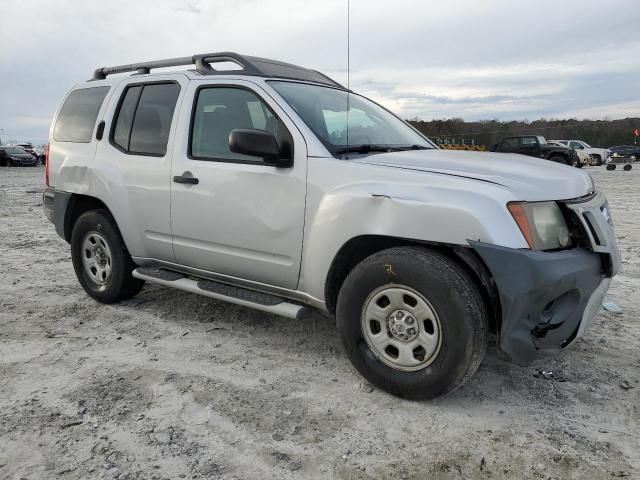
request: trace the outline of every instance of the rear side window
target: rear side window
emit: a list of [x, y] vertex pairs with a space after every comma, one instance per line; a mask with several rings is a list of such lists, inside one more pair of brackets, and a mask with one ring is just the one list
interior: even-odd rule
[[61, 142], [89, 143], [91, 140], [98, 113], [110, 87], [94, 87], [75, 90], [69, 94], [58, 115], [54, 129], [53, 136], [54, 140]]
[[163, 83], [159, 84], [137, 85], [126, 88], [116, 115], [111, 142], [126, 153], [159, 156], [165, 156], [172, 119], [180, 88], [176, 83]]
[[501, 145], [501, 149], [506, 150], [513, 150], [518, 148], [518, 139], [516, 138], [508, 138], [503, 140]]

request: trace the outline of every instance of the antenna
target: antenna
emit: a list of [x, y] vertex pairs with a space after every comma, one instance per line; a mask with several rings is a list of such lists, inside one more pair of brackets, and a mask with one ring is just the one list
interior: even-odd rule
[[346, 126], [346, 148], [349, 148], [349, 111], [350, 89], [350, 0], [347, 0], [347, 97], [346, 101], [347, 105]]

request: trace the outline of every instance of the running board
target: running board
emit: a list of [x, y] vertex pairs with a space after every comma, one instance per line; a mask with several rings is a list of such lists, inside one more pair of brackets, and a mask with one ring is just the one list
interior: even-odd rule
[[307, 307], [289, 302], [283, 298], [205, 279], [194, 280], [176, 271], [144, 267], [138, 267], [132, 273], [133, 277], [150, 282], [197, 294], [247, 307], [290, 318], [298, 319]]

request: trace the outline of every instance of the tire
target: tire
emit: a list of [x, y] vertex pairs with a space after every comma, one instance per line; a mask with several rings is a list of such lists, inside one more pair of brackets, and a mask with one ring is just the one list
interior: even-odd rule
[[[478, 287], [461, 266], [444, 255], [428, 249], [415, 247], [395, 247], [377, 253], [365, 259], [349, 273], [339, 293], [336, 314], [338, 332], [347, 354], [353, 365], [369, 382], [394, 395], [411, 400], [430, 399], [451, 393], [468, 381], [479, 366], [486, 352], [488, 340], [488, 319], [487, 310]], [[424, 360], [420, 350], [406, 347], [412, 343], [406, 339], [399, 341], [397, 337], [397, 319], [392, 312], [397, 308], [397, 301], [383, 308], [377, 309], [387, 292], [392, 293], [391, 298], [400, 298], [404, 308], [410, 309], [413, 301], [426, 301], [434, 321], [416, 317], [419, 331], [416, 341], [423, 337], [434, 337], [438, 332], [437, 347], [430, 351], [424, 351]], [[412, 367], [392, 365], [402, 357], [398, 348], [398, 360], [393, 359], [394, 350], [389, 345], [383, 350], [372, 348], [376, 338], [388, 339], [403, 348], [403, 352], [409, 352], [411, 362], [423, 362]], [[370, 305], [373, 312], [384, 312], [378, 337], [371, 334], [377, 321], [368, 318]], [[404, 333], [412, 333], [408, 326]]]
[[632, 165], [630, 164], [626, 164], [625, 166], [624, 164], [623, 170], [626, 171], [630, 171], [632, 169]]
[[601, 166], [603, 164], [602, 157], [599, 155], [594, 155], [595, 163], [596, 166]]
[[[86, 212], [79, 217], [73, 227], [71, 238], [71, 256], [76, 275], [80, 283], [89, 296], [102, 303], [109, 304], [131, 297], [138, 293], [144, 284], [144, 281], [134, 278], [131, 274], [135, 266], [125, 246], [116, 224], [109, 212], [103, 209]], [[89, 263], [93, 263], [94, 267], [89, 267]]]
[[563, 164], [570, 166], [572, 166], [572, 164], [567, 158], [557, 155], [549, 158], [550, 161]]
[[607, 164], [606, 166], [606, 170], [611, 171], [615, 170], [616, 169], [616, 165], [614, 164]]

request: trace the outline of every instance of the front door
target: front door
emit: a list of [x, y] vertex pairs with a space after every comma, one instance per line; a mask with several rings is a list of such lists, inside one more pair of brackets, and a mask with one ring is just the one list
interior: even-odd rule
[[[236, 81], [231, 84], [221, 81], [191, 82], [181, 113], [181, 124], [191, 126], [176, 138], [171, 177], [196, 178], [198, 183], [171, 183], [171, 216], [174, 253], [178, 264], [226, 276], [292, 289], [297, 287], [302, 246], [306, 188], [307, 151], [303, 137], [285, 113], [259, 86], [247, 81]], [[288, 141], [293, 144], [294, 160], [292, 167], [282, 168], [266, 165], [260, 158], [231, 153], [228, 144], [229, 133], [235, 128], [249, 128], [265, 130], [274, 134], [280, 143]]]

